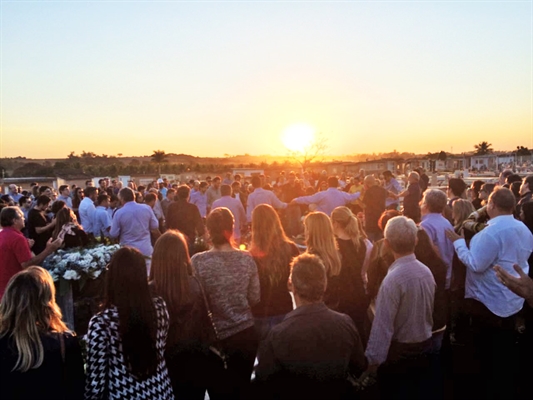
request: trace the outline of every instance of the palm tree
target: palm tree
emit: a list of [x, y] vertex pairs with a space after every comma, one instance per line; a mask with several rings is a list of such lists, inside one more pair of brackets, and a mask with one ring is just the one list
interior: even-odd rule
[[159, 150], [154, 150], [152, 156], [151, 154], [152, 159], [151, 161], [158, 166], [158, 175], [162, 174], [161, 173], [161, 164], [168, 162], [167, 157], [167, 153], [166, 155], [165, 151]]
[[483, 141], [476, 145], [474, 145], [474, 146], [476, 150], [475, 153], [477, 155], [483, 155], [488, 154], [494, 152], [491, 146], [493, 145], [485, 141]]

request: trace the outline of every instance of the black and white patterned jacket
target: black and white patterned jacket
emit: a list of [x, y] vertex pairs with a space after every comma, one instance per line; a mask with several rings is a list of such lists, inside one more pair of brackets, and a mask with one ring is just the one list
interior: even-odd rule
[[159, 297], [155, 297], [154, 301], [157, 317], [157, 340], [156, 345], [159, 361], [157, 371], [153, 376], [141, 381], [129, 372], [126, 365], [119, 333], [119, 319], [118, 312], [115, 307], [107, 309], [93, 316], [90, 322], [87, 337], [87, 363], [85, 399], [92, 399], [159, 399], [170, 400], [174, 399], [172, 388], [165, 361], [164, 354], [169, 325], [169, 318], [165, 302]]

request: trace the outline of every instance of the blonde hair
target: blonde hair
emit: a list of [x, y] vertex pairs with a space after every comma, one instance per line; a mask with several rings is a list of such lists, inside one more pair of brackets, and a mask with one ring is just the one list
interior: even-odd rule
[[308, 214], [304, 221], [307, 250], [308, 253], [318, 255], [322, 260], [325, 266], [328, 277], [339, 275], [341, 268], [341, 263], [339, 254], [333, 232], [333, 229], [330, 218], [325, 214], [321, 212], [313, 212]]
[[250, 253], [257, 260], [258, 269], [263, 270], [268, 277], [270, 284], [274, 285], [284, 279], [293, 255], [292, 252], [293, 242], [286, 236], [277, 213], [270, 205], [262, 204], [254, 208], [252, 215], [252, 236], [251, 240]]
[[38, 368], [44, 360], [44, 351], [39, 333], [52, 332], [64, 333], [69, 330], [62, 320], [61, 312], [55, 301], [55, 288], [51, 275], [41, 267], [32, 266], [12, 277], [8, 284], [0, 305], [0, 338], [7, 336], [14, 339], [18, 355], [13, 371], [25, 372], [31, 369]]
[[471, 213], [475, 212], [475, 209], [473, 205], [470, 201], [463, 199], [457, 199], [453, 204], [452, 210], [452, 214], [454, 221], [455, 227], [459, 226], [468, 218]]
[[331, 215], [332, 222], [336, 222], [344, 232], [344, 233], [348, 235], [354, 244], [357, 250], [361, 244], [361, 240], [365, 240], [366, 236], [360, 228], [358, 221], [353, 214], [350, 209], [344, 206], [341, 206], [334, 209]]

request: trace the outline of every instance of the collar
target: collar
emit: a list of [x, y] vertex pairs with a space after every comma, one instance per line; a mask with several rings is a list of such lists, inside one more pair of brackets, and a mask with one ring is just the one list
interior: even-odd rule
[[405, 264], [413, 262], [417, 260], [415, 254], [413, 253], [399, 258], [393, 262], [393, 263], [389, 268], [389, 272], [390, 272], [399, 267], [400, 267]]
[[294, 310], [288, 313], [286, 317], [285, 316], [285, 320], [303, 315], [313, 314], [314, 313], [321, 312], [328, 309], [328, 307], [323, 303], [325, 302], [317, 302], [319, 303], [315, 303], [303, 305], [298, 307]]
[[504, 222], [507, 220], [515, 220], [514, 216], [511, 214], [507, 215], [500, 215], [494, 218], [491, 218], [487, 223], [487, 225], [494, 225], [498, 223], [499, 222]]
[[11, 226], [7, 226], [9, 227], [2, 227], [2, 231], [10, 231], [15, 232], [15, 233], [23, 236], [22, 232], [16, 229]]

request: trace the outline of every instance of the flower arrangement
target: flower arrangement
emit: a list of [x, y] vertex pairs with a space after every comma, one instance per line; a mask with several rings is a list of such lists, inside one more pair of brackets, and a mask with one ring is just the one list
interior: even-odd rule
[[54, 281], [65, 280], [69, 281], [74, 280], [80, 280], [82, 285], [88, 279], [97, 279], [106, 268], [114, 252], [118, 250], [121, 245], [99, 245], [89, 248], [75, 248], [64, 250], [58, 250], [46, 258], [43, 263], [43, 267], [49, 271]]

